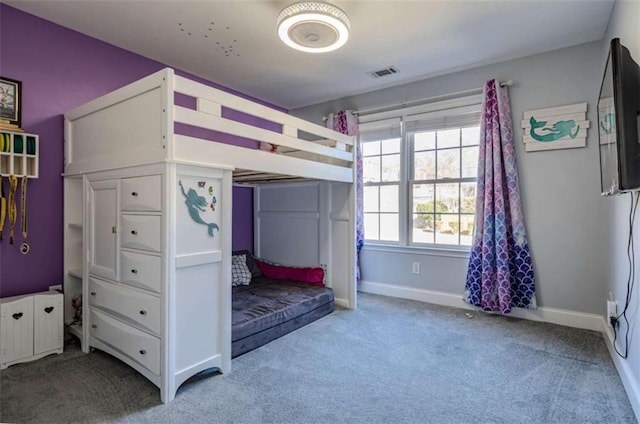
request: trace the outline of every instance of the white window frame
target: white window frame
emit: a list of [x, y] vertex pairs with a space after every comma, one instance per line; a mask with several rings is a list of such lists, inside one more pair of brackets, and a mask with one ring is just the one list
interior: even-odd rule
[[385, 126], [394, 125], [399, 125], [401, 130], [399, 213], [399, 242], [393, 242], [367, 239], [365, 230], [365, 245], [377, 249], [391, 249], [395, 251], [412, 251], [419, 250], [445, 253], [455, 256], [460, 254], [465, 255], [469, 252], [469, 246], [459, 245], [412, 243], [410, 232], [413, 226], [412, 198], [411, 185], [413, 181], [411, 173], [412, 169], [412, 144], [404, 128], [412, 122], [419, 120], [433, 121], [433, 128], [444, 127], [449, 121], [449, 127], [463, 116], [476, 115], [478, 124], [481, 110], [482, 96], [478, 94], [409, 107], [364, 115], [359, 115], [359, 128], [361, 133]]

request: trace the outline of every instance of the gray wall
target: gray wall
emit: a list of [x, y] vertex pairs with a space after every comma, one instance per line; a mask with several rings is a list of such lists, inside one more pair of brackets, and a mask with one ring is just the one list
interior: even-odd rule
[[[609, 220], [608, 224], [609, 230], [606, 240], [609, 266], [606, 278], [606, 290], [611, 292], [618, 304], [619, 312], [624, 305], [629, 267], [627, 259], [627, 244], [629, 228], [628, 218], [630, 203], [629, 195], [605, 198], [605, 205]], [[640, 2], [632, 1], [618, 1], [615, 5], [601, 52], [601, 63], [605, 62], [609, 47], [609, 40], [616, 37], [621, 38], [621, 43], [627, 47], [636, 62], [640, 64]], [[640, 376], [640, 333], [638, 306], [640, 301], [638, 275], [636, 275], [635, 288], [630, 309], [628, 315], [630, 323], [630, 349], [628, 359], [623, 362], [627, 378], [631, 381], [631, 387], [639, 388]], [[637, 415], [640, 413], [640, 394], [636, 390], [635, 397], [630, 396]], [[635, 239], [636, 246], [640, 246], [640, 237], [637, 230], [640, 226], [640, 218], [636, 217], [634, 225], [636, 226]], [[622, 321], [618, 331], [623, 332], [627, 329]], [[638, 251], [636, 247], [636, 261], [640, 260]]]
[[[596, 107], [603, 67], [602, 42], [595, 42], [434, 78], [290, 111], [294, 115], [320, 123], [323, 115], [342, 109], [362, 109], [416, 99], [447, 94], [481, 87], [486, 79], [514, 80], [516, 84], [510, 89], [517, 160], [524, 211], [537, 279], [538, 305], [597, 314], [604, 314], [607, 290], [605, 281], [608, 277], [607, 245], [603, 243], [608, 233], [604, 201], [599, 195], [599, 173], [596, 124]], [[449, 256], [435, 255], [426, 249], [408, 252], [383, 251], [365, 246], [362, 256], [363, 278], [369, 281], [462, 295], [466, 276], [467, 254]], [[588, 118], [591, 122], [586, 148], [525, 153], [522, 144], [522, 129], [518, 127], [525, 110], [579, 103], [588, 102]], [[411, 273], [411, 262], [421, 262], [422, 274], [416, 276]]]

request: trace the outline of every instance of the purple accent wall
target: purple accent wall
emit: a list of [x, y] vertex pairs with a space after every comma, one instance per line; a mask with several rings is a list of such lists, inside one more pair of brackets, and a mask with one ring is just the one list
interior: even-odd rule
[[[0, 297], [4, 297], [46, 290], [49, 285], [62, 283], [63, 277], [63, 204], [62, 181], [64, 146], [63, 114], [72, 108], [166, 67], [160, 63], [89, 37], [0, 3], [0, 75], [22, 81], [23, 85], [22, 127], [28, 132], [40, 134], [40, 178], [28, 182], [28, 242], [31, 247], [30, 254], [22, 255], [19, 251], [19, 244], [23, 241], [17, 220], [16, 245], [9, 245], [7, 237], [0, 245]], [[252, 189], [235, 187], [234, 193], [233, 249], [253, 249]], [[244, 122], [251, 123], [276, 131], [275, 125], [250, 116], [240, 116], [234, 111], [225, 112]], [[177, 70], [176, 73], [220, 89], [249, 98], [235, 91]], [[257, 100], [266, 106], [282, 109]]]
[[233, 201], [232, 207], [233, 211], [232, 242], [233, 250], [248, 250], [253, 252], [253, 189], [250, 187], [242, 187], [234, 186]]

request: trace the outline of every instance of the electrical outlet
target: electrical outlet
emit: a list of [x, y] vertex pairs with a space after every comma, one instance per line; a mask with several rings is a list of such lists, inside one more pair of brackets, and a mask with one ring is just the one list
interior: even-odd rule
[[611, 322], [610, 318], [612, 317], [616, 318], [617, 316], [617, 302], [613, 300], [607, 300], [607, 316], [609, 325], [611, 326]]
[[413, 274], [420, 274], [420, 263], [418, 262], [413, 262], [412, 266], [412, 270]]

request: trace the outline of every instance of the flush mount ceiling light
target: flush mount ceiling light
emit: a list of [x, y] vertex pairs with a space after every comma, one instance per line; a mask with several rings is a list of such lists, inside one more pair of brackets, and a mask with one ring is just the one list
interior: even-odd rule
[[279, 15], [277, 21], [278, 34], [284, 43], [293, 48], [301, 51], [313, 53], [322, 53], [336, 50], [345, 44], [349, 36], [350, 22], [346, 14], [339, 8], [327, 3], [314, 1], [295, 3], [285, 8]]

